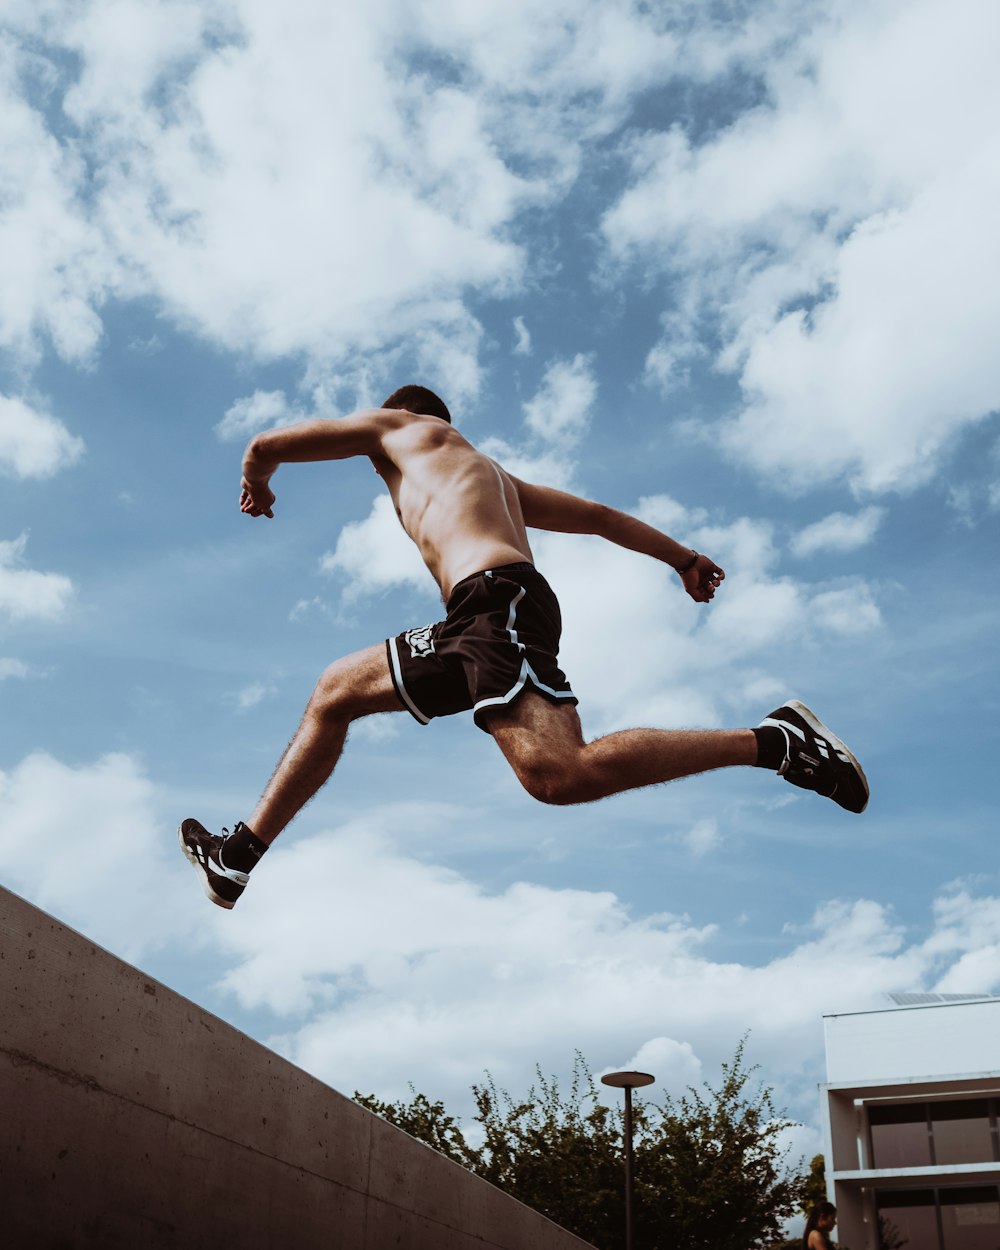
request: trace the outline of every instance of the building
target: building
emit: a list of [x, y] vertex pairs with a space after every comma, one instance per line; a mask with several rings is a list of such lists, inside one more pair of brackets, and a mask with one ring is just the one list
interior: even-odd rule
[[827, 1077], [822, 1093], [828, 1192], [838, 1209], [837, 1242], [853, 1250], [1000, 1250], [1000, 995], [904, 994], [890, 996], [893, 1006], [878, 1010], [824, 1016]]

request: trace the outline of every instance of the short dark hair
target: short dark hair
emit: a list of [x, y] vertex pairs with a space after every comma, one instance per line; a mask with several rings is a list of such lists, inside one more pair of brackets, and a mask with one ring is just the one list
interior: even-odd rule
[[443, 400], [428, 388], [418, 385], [411, 384], [400, 387], [381, 404], [383, 408], [401, 409], [417, 415], [431, 415], [442, 419], [451, 424], [451, 415]]

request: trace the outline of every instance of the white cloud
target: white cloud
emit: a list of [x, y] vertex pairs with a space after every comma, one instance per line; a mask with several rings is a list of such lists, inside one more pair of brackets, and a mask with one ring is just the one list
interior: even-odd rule
[[499, 292], [519, 277], [521, 252], [504, 237], [506, 225], [532, 188], [509, 171], [494, 149], [474, 92], [398, 71], [399, 41], [407, 31], [391, 3], [358, 9], [308, 2], [289, 23], [267, 3], [244, 0], [217, 10], [189, 3], [165, 3], [139, 10], [93, 3], [47, 33], [80, 59], [81, 76], [65, 96], [65, 112], [86, 137], [100, 171], [94, 210], [109, 252], [128, 275], [128, 292], [153, 294], [173, 316], [227, 347], [271, 357], [301, 352], [319, 361], [409, 341], [430, 350], [445, 344], [456, 351], [454, 366], [465, 369], [478, 332], [460, 300], [468, 289]]
[[492, 435], [479, 442], [479, 449], [496, 461], [507, 471], [522, 481], [538, 483], [559, 489], [572, 489], [574, 484], [575, 465], [572, 459], [562, 450], [539, 444], [537, 439], [518, 444]]
[[[385, 373], [404, 349], [461, 397], [478, 393], [480, 326], [467, 298], [507, 293], [523, 284], [527, 259], [515, 224], [522, 209], [552, 204], [573, 185], [589, 143], [620, 125], [635, 94], [679, 75], [720, 73], [734, 56], [759, 54], [764, 41], [747, 26], [706, 37], [698, 21], [677, 23], [624, 2], [558, 0], [542, 12], [525, 1], [471, 5], [444, 0], [418, 5], [382, 0], [361, 7], [302, 0], [291, 23], [266, 0], [161, 0], [141, 6], [98, 0], [40, 5], [12, 0], [5, 12], [12, 37], [0, 49], [0, 98], [7, 123], [0, 159], [3, 186], [17, 188], [0, 215], [4, 282], [0, 282], [0, 341], [33, 358], [46, 336], [67, 359], [86, 360], [100, 339], [100, 307], [110, 297], [150, 297], [176, 322], [230, 348], [268, 358], [302, 353], [310, 369], [341, 375], [359, 352], [382, 353], [375, 373]], [[426, 68], [430, 61], [448, 66], [442, 75]]]
[[353, 723], [350, 732], [352, 742], [365, 742], [382, 744], [397, 739], [401, 731], [398, 717], [391, 715], [373, 715]]
[[530, 333], [525, 323], [524, 318], [519, 316], [515, 318], [513, 323], [516, 339], [513, 350], [515, 355], [530, 355], [532, 350], [531, 337]]
[[809, 610], [815, 624], [820, 628], [845, 637], [866, 633], [878, 628], [882, 622], [881, 613], [873, 598], [871, 588], [860, 581], [840, 588], [821, 592], [813, 596]]
[[713, 818], [703, 818], [695, 823], [681, 839], [695, 858], [703, 857], [718, 846], [720, 839], [717, 821]]
[[[210, 940], [220, 984], [244, 1009], [274, 1013], [274, 1046], [337, 1088], [405, 1098], [409, 1081], [455, 1110], [468, 1105], [468, 1086], [488, 1068], [515, 1091], [527, 1084], [535, 1066], [564, 1073], [579, 1048], [598, 1072], [627, 1065], [654, 1073], [653, 1097], [711, 1077], [749, 1028], [751, 1061], [761, 1064], [781, 1103], [798, 1098], [797, 1113], [813, 1117], [813, 1083], [821, 1073], [821, 1013], [882, 1006], [886, 992], [924, 988], [989, 991], [1000, 985], [1000, 963], [988, 957], [1000, 944], [1000, 900], [958, 888], [936, 900], [926, 936], [908, 936], [885, 907], [866, 899], [821, 901], [809, 926], [784, 936], [784, 951], [758, 964], [712, 957], [709, 946], [718, 931], [672, 915], [634, 916], [613, 893], [543, 886], [520, 880], [495, 891], [396, 843], [396, 832], [425, 846], [455, 831], [504, 818], [452, 805], [415, 802], [370, 808], [362, 820], [274, 846], [237, 909], [223, 916], [207, 903], [160, 816], [158, 792], [135, 760], [119, 753], [75, 766], [36, 752], [0, 776], [0, 861], [6, 883], [130, 960], [182, 934], [187, 948]], [[129, 890], [121, 890], [121, 864], [129, 862]]]
[[289, 405], [284, 392], [256, 390], [253, 394], [235, 401], [226, 412], [223, 418], [215, 427], [215, 432], [221, 441], [232, 441], [246, 438], [261, 429], [289, 424], [301, 420], [303, 416], [301, 412]]
[[523, 405], [524, 417], [524, 437], [517, 441], [493, 436], [483, 439], [479, 445], [481, 451], [501, 464], [507, 471], [523, 481], [535, 482], [560, 489], [574, 489], [575, 462], [570, 453], [586, 433], [597, 391], [591, 360], [581, 353], [571, 360], [558, 360], [549, 362], [537, 394]]
[[852, 551], [869, 543], [875, 535], [884, 514], [884, 509], [871, 506], [854, 515], [837, 512], [807, 526], [797, 532], [790, 544], [790, 548], [795, 555], [805, 557], [822, 551], [843, 552]]
[[[206, 4], [169, 0], [138, 7], [92, 0], [73, 7], [14, 5], [9, 16], [13, 37], [0, 47], [0, 98], [7, 123], [0, 149], [0, 180], [9, 191], [0, 214], [0, 341], [33, 362], [45, 335], [67, 359], [87, 360], [101, 336], [100, 307], [109, 295], [152, 297], [176, 322], [234, 350], [268, 358], [300, 353], [324, 370], [336, 369], [357, 350], [383, 350], [387, 369], [403, 345], [460, 397], [477, 391], [479, 324], [462, 303], [468, 291], [500, 293], [521, 279], [522, 251], [508, 238], [508, 225], [522, 204], [549, 194], [546, 184], [515, 175], [496, 149], [489, 107], [471, 85], [400, 70], [423, 45], [409, 14], [391, 0], [358, 9], [308, 0], [290, 23], [263, 0]], [[28, 79], [45, 98], [46, 112], [26, 103]], [[68, 118], [68, 125], [51, 131], [46, 117]], [[68, 58], [79, 68], [71, 83], [62, 66]]]
[[592, 363], [585, 355], [577, 354], [572, 360], [554, 361], [547, 369], [538, 393], [524, 405], [526, 423], [531, 431], [546, 441], [556, 443], [575, 443], [587, 427], [597, 391], [597, 384], [593, 374]]
[[4, 680], [10, 678], [27, 678], [30, 674], [30, 670], [26, 664], [14, 658], [8, 657], [0, 657], [0, 680]]
[[[968, 888], [958, 886], [934, 902], [935, 933], [928, 941], [928, 948], [935, 953], [947, 956], [966, 953], [979, 953], [996, 948], [1000, 941], [1000, 912], [990, 898], [975, 898]], [[974, 983], [976, 990], [992, 991], [1000, 979], [1000, 963], [995, 963], [982, 983], [965, 982], [960, 988], [956, 983], [948, 987], [958, 992], [967, 992]]]
[[21, 399], [0, 394], [0, 469], [21, 478], [45, 478], [77, 460], [83, 452], [83, 441], [70, 434], [64, 425], [53, 417], [30, 406]]
[[458, 873], [403, 853], [386, 833], [404, 821], [409, 834], [469, 820], [468, 812], [420, 809], [414, 803], [404, 816], [398, 809], [371, 812], [365, 821], [273, 850], [222, 938], [232, 962], [224, 984], [247, 1009], [266, 1007], [285, 1018], [286, 1027], [271, 1040], [296, 1062], [342, 1089], [371, 1090], [382, 1096], [404, 1097], [409, 1080], [432, 1096], [467, 1099], [467, 1087], [489, 1067], [501, 1082], [525, 1080], [535, 1066], [564, 1072], [579, 1047], [599, 1071], [627, 1064], [650, 1070], [674, 1093], [731, 1056], [738, 1038], [751, 1029], [751, 1058], [778, 1076], [779, 1098], [795, 1095], [819, 1075], [822, 1012], [881, 1006], [885, 992], [924, 986], [950, 974], [1000, 923], [1000, 899], [983, 898], [979, 926], [954, 927], [941, 912], [927, 940], [908, 939], [885, 908], [871, 901], [825, 902], [789, 950], [761, 965], [716, 961], [704, 949], [711, 932], [673, 916], [633, 917], [614, 895], [517, 883], [499, 892], [486, 891]]
[[[289, 612], [288, 616], [289, 622], [298, 622], [314, 613], [329, 617], [334, 615], [326, 602], [318, 596], [314, 596], [308, 599], [304, 598], [297, 600]], [[323, 559], [330, 559], [329, 555]]]
[[[605, 105], [660, 76], [678, 50], [678, 40], [652, 17], [626, 4], [575, 3], [571, 0], [556, 0], [542, 11], [527, 0], [469, 6], [458, 0], [448, 0], [421, 10], [424, 34], [472, 61], [475, 71], [515, 108], [514, 122], [524, 122], [524, 110], [518, 107], [517, 95], [530, 87], [539, 95], [560, 98], [595, 91], [603, 93]], [[590, 123], [594, 128], [601, 126], [600, 109], [594, 109]]]
[[164, 903], [165, 891], [170, 893], [184, 866], [172, 836], [168, 838], [158, 817], [155, 789], [135, 760], [125, 754], [108, 754], [89, 764], [68, 765], [41, 751], [27, 756], [8, 772], [0, 771], [0, 798], [5, 816], [0, 825], [0, 854], [4, 883], [68, 922], [85, 928], [88, 936], [133, 959], [174, 932], [189, 927], [197, 914], [193, 895]]
[[[703, 1065], [688, 1042], [679, 1042], [669, 1037], [662, 1036], [649, 1039], [628, 1059], [620, 1064], [610, 1064], [594, 1076], [600, 1076], [613, 1071], [634, 1071], [645, 1072], [656, 1077], [655, 1085], [640, 1092], [640, 1098], [649, 1093], [652, 1101], [660, 1102], [663, 1089], [672, 1096], [680, 1096], [693, 1086], [699, 1086], [704, 1078]], [[607, 1103], [616, 1104], [622, 1100], [606, 1087], [600, 1087], [603, 1098]]]
[[1000, 267], [1000, 248], [987, 215], [971, 208], [1000, 193], [1000, 147], [938, 185], [925, 189], [906, 210], [864, 222], [840, 248], [833, 280], [837, 294], [807, 315], [798, 311], [781, 316], [751, 344], [741, 378], [751, 402], [726, 437], [730, 447], [766, 472], [785, 469], [804, 485], [844, 472], [865, 490], [883, 490], [918, 483], [936, 470], [939, 453], [953, 435], [1000, 407], [1000, 368], [983, 327], [1000, 319], [1000, 295], [984, 275]]
[[378, 593], [402, 585], [434, 593], [436, 588], [413, 543], [402, 529], [388, 495], [379, 495], [374, 500], [371, 512], [366, 519], [346, 525], [339, 535], [335, 549], [321, 557], [322, 570], [344, 575], [348, 580], [344, 593], [348, 599], [367, 594]]
[[101, 235], [78, 198], [88, 185], [86, 162], [77, 145], [62, 144], [48, 131], [43, 113], [24, 99], [21, 75], [34, 77], [44, 91], [49, 63], [17, 47], [10, 35], [0, 40], [0, 111], [5, 121], [0, 137], [0, 185], [5, 189], [0, 208], [0, 344], [33, 365], [39, 357], [39, 335], [47, 336], [64, 359], [85, 363], [101, 338], [101, 323], [96, 310], [116, 281], [116, 265], [106, 252]]
[[238, 692], [236, 698], [237, 709], [242, 712], [247, 711], [257, 706], [266, 698], [274, 694], [274, 687], [255, 681]]
[[57, 573], [44, 573], [21, 567], [28, 537], [24, 534], [17, 539], [0, 541], [0, 612], [4, 612], [12, 621], [56, 619], [63, 614], [74, 591], [73, 583], [68, 577]]
[[612, 253], [671, 270], [679, 280], [670, 333], [708, 316], [721, 331], [724, 347], [717, 363], [739, 375], [747, 403], [737, 420], [723, 427], [724, 446], [778, 483], [797, 488], [844, 475], [860, 490], [885, 490], [909, 486], [933, 474], [950, 439], [1000, 406], [1000, 366], [988, 330], [1000, 313], [1000, 296], [992, 279], [1000, 259], [990, 208], [1000, 188], [1000, 142], [990, 121], [1000, 105], [1000, 88], [987, 53], [1000, 35], [1000, 12], [986, 0], [964, 6], [961, 23], [931, 0], [906, 5], [886, 0], [869, 6], [783, 12], [785, 47], [758, 66], [767, 87], [767, 99], [697, 145], [678, 129], [646, 136], [635, 145], [632, 184], [604, 220]]

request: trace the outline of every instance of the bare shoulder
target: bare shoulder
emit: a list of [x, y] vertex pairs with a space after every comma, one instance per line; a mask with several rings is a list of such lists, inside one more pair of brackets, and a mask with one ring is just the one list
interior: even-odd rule
[[435, 452], [446, 447], [455, 450], [475, 451], [464, 436], [446, 422], [438, 418], [394, 410], [374, 410], [370, 418], [377, 429], [386, 454], [394, 458], [398, 456], [409, 456]]
[[391, 409], [372, 408], [358, 410], [344, 417], [339, 419], [344, 425], [353, 425], [366, 428], [378, 436], [385, 436], [406, 425], [408, 421], [412, 420], [411, 414], [399, 410]]
[[358, 410], [340, 418], [333, 418], [330, 423], [336, 427], [340, 439], [353, 445], [366, 454], [389, 454], [388, 448], [401, 431], [406, 431], [416, 419], [404, 410], [373, 408]]

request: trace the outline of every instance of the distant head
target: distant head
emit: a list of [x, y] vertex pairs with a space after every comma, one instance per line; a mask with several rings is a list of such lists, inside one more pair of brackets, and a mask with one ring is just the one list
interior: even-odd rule
[[832, 1203], [822, 1202], [812, 1208], [805, 1227], [802, 1244], [805, 1250], [808, 1246], [809, 1236], [812, 1231], [817, 1230], [824, 1235], [832, 1230], [837, 1221], [836, 1207]]
[[410, 384], [399, 388], [383, 402], [382, 407], [386, 409], [399, 409], [418, 415], [427, 415], [437, 417], [451, 424], [451, 415], [443, 400], [431, 390], [422, 386]]

